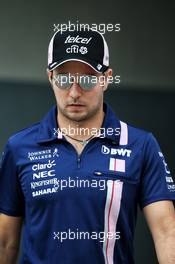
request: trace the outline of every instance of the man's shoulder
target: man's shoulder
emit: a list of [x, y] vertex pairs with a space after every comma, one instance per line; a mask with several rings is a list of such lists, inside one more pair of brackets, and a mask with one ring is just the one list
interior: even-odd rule
[[143, 142], [148, 139], [148, 141], [150, 137], [154, 137], [153, 136], [152, 132], [149, 131], [145, 129], [138, 126], [138, 127], [133, 125], [126, 122], [119, 121], [122, 123], [126, 124], [127, 128], [128, 136], [129, 141], [141, 141]]
[[33, 141], [35, 141], [35, 139], [38, 133], [40, 125], [40, 122], [38, 122], [19, 130], [13, 134], [9, 137], [8, 142], [11, 146], [19, 146], [21, 144]]
[[139, 125], [138, 127], [129, 123], [126, 123], [128, 127], [128, 131], [132, 134], [135, 135], [139, 135], [143, 136], [141, 135], [145, 136], [149, 133], [151, 133], [149, 131], [143, 128], [142, 129]]
[[109, 126], [109, 124], [115, 127], [118, 126], [120, 126], [121, 132], [121, 134], [124, 133], [126, 137], [127, 134], [130, 138], [144, 138], [150, 135], [151, 133], [143, 128], [142, 129], [139, 125], [137, 126], [136, 124], [136, 126], [132, 124], [127, 121], [120, 119], [120, 118], [112, 108], [109, 104], [105, 103], [104, 106], [104, 108], [106, 115], [105, 121], [107, 121], [107, 126]]

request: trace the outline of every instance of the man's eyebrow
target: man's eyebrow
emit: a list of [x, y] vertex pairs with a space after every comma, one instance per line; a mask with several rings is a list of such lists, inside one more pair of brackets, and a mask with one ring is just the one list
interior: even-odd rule
[[56, 72], [56, 74], [68, 74], [70, 72]]
[[94, 73], [96, 72], [92, 73], [88, 73], [87, 75], [98, 75], [98, 73]]
[[95, 72], [93, 73], [80, 73], [80, 75], [86, 75], [97, 76], [99, 74]]

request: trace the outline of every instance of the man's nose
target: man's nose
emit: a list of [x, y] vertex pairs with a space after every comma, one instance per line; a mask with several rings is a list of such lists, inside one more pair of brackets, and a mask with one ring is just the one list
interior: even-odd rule
[[78, 83], [77, 82], [73, 82], [73, 83], [69, 90], [69, 94], [72, 98], [76, 99], [79, 98], [82, 94], [82, 90]]

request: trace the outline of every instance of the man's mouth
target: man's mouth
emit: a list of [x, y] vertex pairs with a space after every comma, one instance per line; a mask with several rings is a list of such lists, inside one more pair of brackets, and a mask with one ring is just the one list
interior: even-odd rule
[[66, 106], [71, 107], [84, 107], [86, 105], [75, 103], [77, 104], [72, 103], [74, 104], [69, 104]]

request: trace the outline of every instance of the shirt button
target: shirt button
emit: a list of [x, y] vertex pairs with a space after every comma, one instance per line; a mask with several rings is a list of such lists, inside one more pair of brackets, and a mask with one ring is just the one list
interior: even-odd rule
[[97, 171], [95, 171], [94, 174], [98, 176], [101, 176], [103, 174], [101, 172]]

